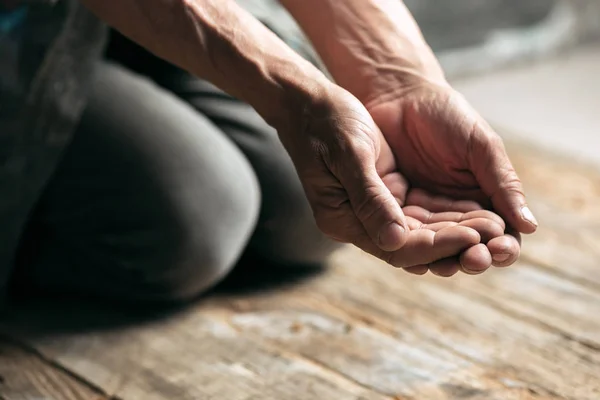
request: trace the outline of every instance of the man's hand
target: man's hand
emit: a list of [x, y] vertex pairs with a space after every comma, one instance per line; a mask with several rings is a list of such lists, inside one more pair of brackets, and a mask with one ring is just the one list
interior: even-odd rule
[[[395, 95], [391, 99], [381, 95], [382, 101], [376, 101], [367, 106], [371, 114], [391, 146], [397, 159], [398, 169], [414, 187], [455, 199], [473, 200], [487, 208], [495, 210], [515, 231], [523, 233], [533, 233], [537, 227], [537, 222], [527, 206], [521, 183], [506, 153], [502, 140], [482, 118], [472, 109], [462, 96], [448, 86], [425, 81], [421, 84], [394, 91]], [[505, 266], [515, 262], [514, 248], [518, 245], [518, 236], [513, 233], [494, 238], [487, 243], [496, 265]], [[413, 197], [410, 203], [432, 208], [424, 195]]]
[[[504, 235], [505, 225], [502, 219], [471, 201], [452, 202], [448, 199], [432, 196], [422, 191], [409, 191], [409, 183], [399, 171], [394, 154], [367, 110], [354, 96], [332, 83], [314, 103], [309, 106], [304, 114], [285, 127], [280, 127], [280, 135], [295, 164], [320, 228], [327, 234], [338, 241], [353, 244], [393, 265], [417, 274], [423, 274], [430, 269], [438, 275], [449, 276], [461, 269], [468, 273], [476, 274], [485, 271], [493, 263], [490, 251], [499, 247], [511, 258], [504, 262], [511, 263], [518, 255], [518, 245], [514, 237], [507, 241]], [[407, 205], [403, 212], [401, 205]]]
[[[422, 191], [408, 196], [406, 205], [417, 205], [432, 212], [434, 204], [446, 204], [447, 208], [436, 211], [447, 211], [449, 206], [457, 206], [448, 198], [476, 201], [500, 214], [503, 220], [498, 222], [509, 226], [522, 233], [533, 233], [537, 224], [525, 201], [520, 183], [508, 159], [501, 140], [474, 110], [446, 82], [443, 71], [406, 6], [398, 0], [281, 0], [302, 26], [338, 84], [354, 94], [366, 106], [395, 153], [398, 169], [412, 186], [446, 197], [433, 200], [432, 195]], [[486, 241], [488, 250], [493, 254], [496, 266], [510, 265], [518, 256], [518, 234], [514, 233], [491, 239]], [[405, 217], [412, 217], [415, 209], [404, 209]], [[457, 259], [446, 261], [456, 267]]]
[[[467, 271], [479, 272], [489, 267], [492, 259], [488, 250], [481, 242], [491, 243], [504, 229], [502, 221], [494, 221], [493, 214], [465, 214], [478, 208], [473, 202], [468, 208], [438, 207], [440, 200], [423, 193], [410, 193], [408, 183], [398, 171], [397, 160], [372, 117], [360, 101], [349, 92], [332, 83], [311, 64], [299, 56], [259, 22], [231, 0], [190, 0], [182, 1], [150, 0], [143, 2], [135, 0], [81, 0], [100, 17], [127, 36], [161, 57], [213, 83], [233, 95], [251, 104], [265, 120], [277, 129], [296, 166], [319, 225], [323, 231], [338, 240], [352, 243], [394, 265], [421, 274], [431, 266], [439, 275], [449, 275], [460, 267]], [[348, 81], [354, 79], [370, 83], [364, 88], [380, 87], [388, 81], [379, 71], [359, 68], [369, 76], [363, 80], [350, 70], [346, 77]], [[409, 203], [412, 197], [421, 208], [408, 208], [405, 215], [400, 205]], [[383, 124], [392, 114], [382, 110], [378, 123]], [[373, 16], [388, 15], [377, 8], [370, 11]], [[357, 13], [364, 0], [354, 0]], [[459, 211], [449, 214], [428, 212]], [[390, 123], [386, 128], [392, 131], [396, 128]], [[362, 60], [375, 61], [359, 55]]]

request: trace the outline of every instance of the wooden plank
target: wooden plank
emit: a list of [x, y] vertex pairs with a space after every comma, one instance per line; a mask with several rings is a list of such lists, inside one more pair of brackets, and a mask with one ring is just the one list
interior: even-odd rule
[[[468, 400], [597, 400], [600, 396], [600, 302], [598, 273], [590, 277], [599, 260], [595, 247], [600, 206], [589, 199], [594, 193], [596, 183], [586, 185], [584, 172], [562, 173], [547, 162], [531, 156], [516, 159], [517, 168], [523, 169], [529, 159], [536, 167], [521, 173], [542, 224], [541, 233], [525, 241], [525, 261], [515, 268], [493, 271], [481, 277], [460, 277], [448, 280], [431, 277], [413, 277], [393, 269], [351, 248], [338, 254], [326, 274], [295, 286], [266, 292], [213, 297], [170, 317], [120, 327], [123, 317], [110, 328], [110, 320], [93, 311], [89, 320], [109, 322], [106, 329], [64, 330], [41, 336], [41, 327], [50, 320], [59, 325], [56, 312], [14, 313], [3, 329], [33, 344], [44, 356], [75, 372], [105, 393], [123, 400], [148, 399], [230, 399], [234, 400], [275, 399]], [[572, 201], [573, 192], [582, 199]], [[553, 178], [556, 185], [545, 184]]]
[[484, 277], [467, 282], [463, 280], [455, 280], [448, 282], [457, 290], [466, 290], [477, 295], [478, 300], [491, 304], [497, 308], [508, 311], [513, 315], [525, 317], [554, 329], [572, 340], [576, 340], [590, 347], [600, 350], [600, 292], [547, 273], [544, 269], [530, 264], [521, 263], [518, 267], [497, 272]]
[[[564, 228], [553, 225], [546, 219], [539, 218], [544, 224], [535, 235], [524, 238], [524, 244], [522, 250], [522, 259], [543, 268], [556, 275], [600, 291], [600, 277], [598, 273], [600, 254], [600, 231], [583, 229]], [[568, 214], [564, 213], [565, 218], [570, 218]], [[537, 213], [543, 217], [545, 212]]]
[[106, 398], [93, 389], [85, 385], [66, 373], [50, 365], [38, 356], [0, 338], [0, 399], [5, 400], [105, 400]]
[[[507, 149], [515, 167], [524, 183], [527, 194], [537, 196], [551, 209], [560, 213], [567, 211], [581, 217], [577, 223], [589, 227], [600, 227], [600, 204], [597, 200], [600, 196], [600, 170], [596, 167], [547, 151], [521, 143], [507, 142]], [[547, 218], [553, 218], [549, 214]]]
[[[84, 377], [110, 395], [123, 400], [137, 400], [173, 399], [184, 400], [225, 399], [232, 400], [328, 399], [393, 400], [389, 397], [378, 394], [327, 368], [283, 349], [277, 349], [252, 340], [234, 328], [228, 321], [229, 312], [207, 301], [196, 309], [176, 315], [170, 318], [133, 327], [85, 333], [81, 332], [52, 335], [48, 337], [30, 336], [30, 340], [46, 356]], [[24, 325], [31, 329], [30, 320], [44, 316], [30, 314], [25, 317]]]
[[[520, 267], [491, 273], [479, 278], [463, 277], [445, 282], [437, 279], [409, 278], [351, 252], [336, 263], [355, 266], [337, 271], [330, 278], [293, 296], [259, 297], [246, 302], [250, 313], [235, 319], [248, 329], [344, 373], [379, 391], [400, 393], [430, 398], [443, 398], [442, 387], [465, 387], [453, 382], [437, 383], [435, 395], [424, 391], [423, 379], [416, 392], [406, 386], [406, 380], [392, 383], [380, 374], [371, 375], [366, 372], [364, 361], [345, 349], [371, 349], [368, 353], [382, 354], [383, 350], [376, 348], [384, 341], [361, 339], [336, 347], [328, 343], [341, 341], [337, 335], [298, 342], [270, 327], [280, 320], [292, 325], [290, 320], [311, 321], [311, 314], [318, 311], [319, 318], [341, 311], [346, 313], [346, 320], [365, 323], [404, 341], [408, 335], [419, 339], [425, 331], [427, 337], [411, 342], [413, 348], [425, 351], [434, 361], [424, 369], [435, 372], [435, 365], [444, 365], [444, 347], [480, 365], [472, 367], [476, 382], [489, 382], [489, 376], [495, 376], [495, 383], [511, 381], [532, 394], [555, 398], [594, 399], [600, 397], [600, 355], [596, 346], [600, 329], [600, 307], [598, 292], [584, 284], [559, 278], [560, 267], [574, 273], [570, 276], [584, 278], [599, 259], [591, 246], [583, 249], [581, 258], [592, 262], [584, 265], [569, 263], [569, 252], [565, 250], [561, 265], [554, 263], [542, 268], [522, 263]], [[552, 173], [574, 187], [564, 191], [569, 194], [578, 193], [587, 203], [562, 199], [559, 203], [571, 204], [566, 220], [571, 223], [571, 231], [556, 228], [557, 204], [539, 202], [550, 211], [541, 215], [541, 222], [550, 224], [546, 235], [555, 234], [557, 253], [566, 248], [560, 240], [566, 233], [580, 242], [582, 236], [590, 240], [595, 231], [594, 218], [599, 215], [595, 202], [588, 200], [596, 186], [581, 184], [582, 173], [563, 173], [555, 168]], [[532, 184], [534, 201], [546, 189], [536, 186], [534, 182], [558, 182], [556, 190], [560, 189], [561, 180], [539, 175], [525, 174]], [[404, 358], [411, 367], [416, 363], [405, 348], [396, 358], [388, 349], [385, 358], [377, 360], [376, 365]], [[505, 387], [499, 390], [482, 389], [486, 399], [498, 392], [499, 398], [508, 398], [511, 392]], [[303, 310], [304, 314], [290, 315], [297, 309]], [[443, 348], [438, 350], [432, 341]]]
[[[249, 317], [241, 314], [236, 320], [251, 331], [257, 330], [261, 334], [320, 362], [382, 392], [394, 391], [417, 398], [447, 398], [438, 392], [434, 395], [425, 387], [433, 382], [436, 389], [441, 390], [444, 385], [470, 387], [466, 382], [485, 392], [484, 398], [523, 398], [525, 392], [511, 392], [517, 389], [533, 393], [541, 398], [597, 399], [600, 392], [600, 353], [543, 326], [508, 314], [493, 305], [483, 303], [468, 290], [469, 284], [483, 278], [462, 277], [446, 283], [438, 278], [413, 278], [401, 274], [354, 252], [348, 252], [339, 256], [336, 269], [330, 278], [319, 280], [316, 285], [297, 289], [285, 296], [260, 296], [243, 302], [248, 308]], [[308, 335], [302, 341], [293, 340], [276, 329], [272, 338], [268, 325], [290, 314], [294, 310], [316, 310], [320, 315], [342, 313], [350, 325], [367, 326], [392, 336], [397, 342], [389, 341], [388, 349], [380, 348], [374, 353], [383, 355], [365, 366], [364, 360], [354, 358], [350, 349], [378, 348], [362, 338], [343, 345], [333, 345], [341, 339], [332, 335], [324, 340]], [[410, 369], [414, 365], [422, 366], [425, 371], [435, 371], [428, 378], [415, 379], [416, 389], [410, 387], [406, 381], [386, 379], [386, 374], [365, 374], [364, 368], [387, 365], [404, 358], [404, 368]], [[432, 361], [428, 364], [413, 361], [421, 352]], [[471, 363], [459, 363], [448, 352], [458, 355]], [[453, 281], [462, 282], [465, 288], [456, 287]], [[403, 363], [393, 366], [401, 372]], [[378, 346], [386, 342], [377, 338]], [[504, 386], [503, 382], [512, 382], [516, 384]], [[589, 317], [598, 319], [598, 313]], [[535, 294], [535, 286], [529, 292]], [[458, 373], [459, 379], [451, 378]]]
[[561, 397], [514, 378], [514, 373], [510, 371], [495, 375], [489, 369], [438, 344], [430, 338], [418, 336], [415, 328], [392, 333], [380, 332], [381, 326], [367, 326], [352, 319], [357, 315], [344, 315], [328, 306], [319, 306], [304, 299], [295, 309], [275, 310], [257, 308], [235, 316], [232, 322], [249, 335], [256, 335], [335, 370], [377, 391], [395, 395], [399, 399], [442, 399], [447, 400], [474, 399], [560, 399]]
[[[412, 278], [352, 250], [340, 253], [332, 269], [323, 277], [284, 291], [208, 300], [198, 307], [171, 319], [140, 327], [101, 333], [69, 335], [57, 338], [35, 340], [36, 346], [48, 356], [83, 375], [108, 393], [125, 399], [146, 398], [209, 398], [219, 392], [230, 399], [263, 398], [315, 399], [304, 394], [309, 386], [321, 398], [356, 398], [376, 391], [384, 398], [422, 399], [596, 399], [600, 391], [600, 353], [538, 323], [522, 319], [474, 296], [473, 282], [488, 278], [465, 277], [447, 282], [434, 278]], [[498, 301], [507, 300], [508, 294], [498, 292]], [[527, 290], [535, 294], [537, 282]], [[516, 268], [496, 273], [520, 271]]]
[[564, 158], [556, 154], [537, 150], [521, 143], [508, 143], [507, 147], [517, 170], [524, 184], [531, 205], [542, 225], [536, 234], [526, 238], [523, 253], [524, 259], [542, 266], [565, 278], [574, 280], [581, 284], [600, 289], [600, 274], [597, 273], [600, 261], [600, 171], [591, 166], [577, 163], [573, 160]]

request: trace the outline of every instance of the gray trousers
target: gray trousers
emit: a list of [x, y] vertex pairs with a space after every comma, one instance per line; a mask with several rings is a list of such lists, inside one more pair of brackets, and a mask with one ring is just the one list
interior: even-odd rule
[[318, 231], [292, 163], [273, 130], [248, 106], [226, 95], [209, 84], [180, 71], [173, 73], [159, 85], [147, 77], [103, 60], [95, 70], [91, 97], [73, 141], [39, 202], [21, 245], [17, 275], [20, 282], [46, 289], [71, 291], [136, 300], [186, 300], [213, 286], [231, 271], [244, 251], [250, 251], [280, 266], [319, 264], [336, 246]]

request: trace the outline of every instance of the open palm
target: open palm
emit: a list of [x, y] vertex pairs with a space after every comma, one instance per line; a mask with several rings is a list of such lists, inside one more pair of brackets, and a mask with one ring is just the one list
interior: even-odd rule
[[[393, 98], [368, 105], [369, 111], [395, 154], [397, 170], [407, 179], [412, 188], [422, 189], [417, 196], [408, 196], [404, 206], [417, 205], [427, 209], [433, 208], [427, 202], [432, 197], [423, 195], [424, 191], [436, 195], [459, 200], [471, 200], [497, 212], [515, 232], [532, 233], [536, 228], [536, 222], [526, 205], [521, 184], [506, 153], [502, 140], [480, 116], [469, 105], [462, 96], [448, 86], [430, 83], [423, 83]], [[488, 246], [492, 252], [496, 265], [504, 265], [513, 258], [507, 255], [518, 239], [517, 233], [496, 240]], [[404, 213], [410, 217], [411, 209]]]
[[[426, 265], [409, 264], [403, 268], [408, 272], [419, 275], [430, 271], [437, 275], [446, 277], [451, 276], [460, 271], [473, 275], [483, 273], [492, 265], [501, 266], [509, 266], [518, 259], [520, 252], [520, 237], [518, 233], [505, 234], [507, 227], [503, 219], [495, 213], [482, 208], [480, 204], [471, 200], [456, 200], [446, 196], [433, 194], [425, 190], [413, 187], [400, 171], [393, 150], [386, 141], [382, 140], [381, 152], [378, 161], [378, 169], [383, 181], [401, 206], [413, 241], [409, 240], [403, 249], [403, 253], [409, 253], [412, 247], [413, 252], [419, 254], [417, 247], [422, 247], [422, 251], [429, 252], [434, 248], [443, 246], [424, 247], [422, 243], [427, 243], [426, 237], [435, 237], [434, 242], [440, 243], [440, 239], [447, 240], [454, 236], [453, 242], [462, 236], [462, 242], [466, 242], [467, 232], [459, 229], [469, 228], [479, 233], [479, 240], [463, 247], [462, 250], [452, 255], [439, 258], [429, 256], [430, 260]], [[375, 255], [386, 260], [385, 252], [376, 251]]]

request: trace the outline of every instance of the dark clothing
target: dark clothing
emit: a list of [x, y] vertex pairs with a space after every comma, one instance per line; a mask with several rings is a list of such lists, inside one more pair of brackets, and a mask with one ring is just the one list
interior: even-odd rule
[[75, 0], [66, 0], [55, 3], [48, 1], [37, 1], [30, 4], [24, 25], [10, 35], [1, 35], [0, 42], [0, 132], [0, 261], [0, 297], [14, 262], [15, 250], [27, 220], [43, 189], [52, 175], [65, 148], [69, 143], [85, 104], [88, 84], [92, 69], [103, 48], [105, 33], [105, 27]]
[[292, 164], [273, 130], [249, 106], [234, 99], [208, 84], [153, 56], [114, 32], [104, 61], [97, 60], [89, 74], [91, 80], [89, 101], [71, 139], [61, 142], [65, 157], [46, 163], [48, 175], [27, 208], [29, 220], [19, 253], [18, 277], [21, 281], [51, 290], [83, 291], [94, 294], [141, 300], [169, 300], [189, 298], [214, 284], [231, 270], [244, 250], [248, 248], [265, 259], [284, 264], [318, 264], [335, 246], [319, 233]]

